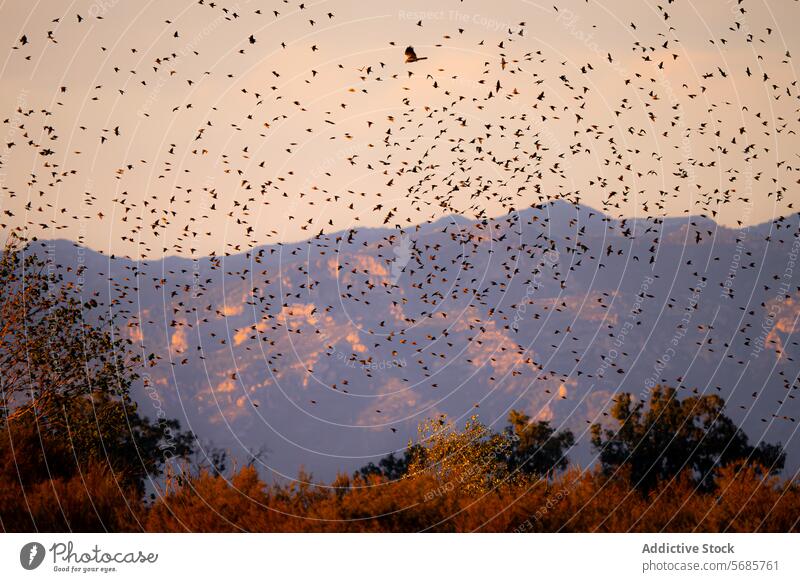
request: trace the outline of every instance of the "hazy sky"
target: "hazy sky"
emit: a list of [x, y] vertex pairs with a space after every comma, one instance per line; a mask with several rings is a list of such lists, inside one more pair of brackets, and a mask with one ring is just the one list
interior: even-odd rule
[[[134, 256], [219, 253], [355, 227], [420, 223], [458, 210], [468, 216], [497, 215], [555, 196], [576, 200], [619, 216], [657, 216], [716, 211], [716, 220], [727, 225], [758, 223], [797, 209], [787, 207], [797, 195], [798, 106], [793, 57], [800, 41], [790, 26], [799, 22], [797, 1], [602, 2], [575, 0], [556, 4], [513, 1], [381, 2], [268, 2], [126, 1], [22, 2], [0, 2], [0, 29], [3, 41], [0, 146], [0, 208], [4, 229], [25, 225], [33, 235], [77, 239], [94, 248]], [[405, 65], [402, 51], [409, 44], [428, 59]]]

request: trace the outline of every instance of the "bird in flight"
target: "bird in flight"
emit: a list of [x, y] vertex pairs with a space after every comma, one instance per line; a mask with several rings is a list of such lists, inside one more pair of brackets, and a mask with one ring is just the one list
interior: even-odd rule
[[416, 62], [418, 61], [427, 59], [427, 57], [418, 57], [413, 47], [409, 45], [405, 50], [404, 54], [405, 56], [405, 62], [408, 63]]

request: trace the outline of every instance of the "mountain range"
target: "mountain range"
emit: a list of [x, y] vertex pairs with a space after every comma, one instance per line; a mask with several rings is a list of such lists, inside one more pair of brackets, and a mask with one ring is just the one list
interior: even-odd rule
[[557, 201], [484, 221], [453, 217], [399, 231], [368, 228], [323, 235], [299, 243], [262, 246], [236, 255], [137, 261], [96, 252], [65, 240], [36, 241], [32, 249], [65, 268], [83, 295], [97, 294], [114, 313], [119, 330], [132, 340], [149, 362], [134, 394], [144, 415], [176, 417], [205, 444], [227, 450], [237, 460], [259, 451], [263, 472], [293, 478], [301, 467], [326, 480], [391, 452], [402, 452], [423, 419], [445, 414], [459, 425], [472, 415], [499, 431], [512, 407], [571, 431], [579, 438], [570, 459], [585, 466], [594, 460], [587, 438], [590, 423], [603, 421], [617, 391], [645, 397], [650, 386], [661, 383], [679, 388], [680, 393], [717, 393], [727, 401], [727, 411], [752, 439], [786, 444], [789, 471], [800, 466], [800, 452], [794, 444], [798, 417], [798, 351], [800, 214], [735, 230], [705, 218], [617, 219], [587, 207]]

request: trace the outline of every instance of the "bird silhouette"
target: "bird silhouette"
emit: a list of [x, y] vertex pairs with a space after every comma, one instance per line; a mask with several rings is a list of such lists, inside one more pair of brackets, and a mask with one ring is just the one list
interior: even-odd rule
[[405, 63], [411, 63], [427, 59], [427, 57], [418, 57], [413, 47], [409, 46], [404, 51]]

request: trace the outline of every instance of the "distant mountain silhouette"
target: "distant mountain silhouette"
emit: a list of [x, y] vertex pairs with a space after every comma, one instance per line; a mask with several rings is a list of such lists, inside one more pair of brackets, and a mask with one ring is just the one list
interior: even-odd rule
[[[386, 453], [402, 450], [423, 418], [446, 413], [460, 424], [474, 412], [487, 424], [500, 429], [511, 407], [570, 428], [581, 438], [571, 458], [585, 464], [592, 461], [586, 439], [589, 423], [601, 420], [616, 390], [642, 394], [650, 384], [662, 382], [688, 392], [718, 393], [728, 401], [728, 412], [754, 440], [790, 442], [798, 425], [798, 332], [800, 266], [787, 273], [800, 215], [735, 231], [699, 217], [617, 220], [591, 208], [556, 202], [515, 214], [476, 222], [453, 216], [406, 231], [405, 240], [394, 230], [372, 229], [337, 233], [295, 244], [271, 245], [228, 257], [170, 258], [138, 263], [125, 258], [112, 258], [62, 240], [33, 242], [33, 248], [63, 265], [85, 265], [83, 294], [98, 293], [115, 311], [122, 331], [156, 355], [137, 396], [143, 413], [155, 417], [159, 407], [203, 438], [243, 459], [249, 449], [268, 448], [265, 462], [277, 474], [294, 476], [301, 465], [320, 478], [330, 478], [338, 470], [350, 471]], [[795, 470], [800, 462], [797, 446], [789, 448], [788, 469]]]

